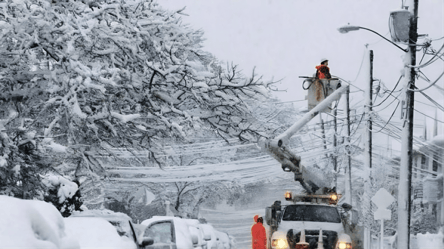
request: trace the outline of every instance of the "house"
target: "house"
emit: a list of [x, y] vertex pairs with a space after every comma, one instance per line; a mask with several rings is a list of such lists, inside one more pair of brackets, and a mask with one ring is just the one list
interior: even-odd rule
[[413, 165], [412, 178], [413, 188], [414, 210], [420, 208], [425, 212], [431, 214], [439, 225], [442, 227], [444, 226], [444, 200], [443, 195], [444, 185], [443, 181], [444, 169], [444, 135], [438, 135], [437, 122], [435, 121], [432, 139], [427, 139], [427, 133], [425, 128], [422, 145], [416, 148], [413, 153]]

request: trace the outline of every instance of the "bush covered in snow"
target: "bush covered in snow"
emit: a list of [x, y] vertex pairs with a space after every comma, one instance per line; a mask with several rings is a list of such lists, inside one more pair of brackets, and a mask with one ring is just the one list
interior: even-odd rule
[[72, 212], [80, 210], [83, 203], [81, 196], [80, 191], [78, 187], [79, 185], [78, 181], [71, 181], [62, 176], [48, 175], [43, 181], [48, 189], [44, 197], [44, 201], [52, 203], [61, 213], [63, 217], [67, 217], [71, 215]]

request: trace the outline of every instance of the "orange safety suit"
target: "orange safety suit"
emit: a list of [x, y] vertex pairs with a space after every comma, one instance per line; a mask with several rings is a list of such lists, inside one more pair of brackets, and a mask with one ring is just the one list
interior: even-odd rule
[[255, 217], [254, 215], [254, 221], [258, 223], [256, 223], [254, 224], [251, 229], [252, 239], [252, 249], [266, 249], [266, 232], [264, 227], [261, 222], [257, 222], [258, 216], [257, 214]]
[[325, 65], [319, 65], [317, 66], [316, 67], [317, 71], [316, 72], [316, 77], [320, 79], [329, 79], [331, 78], [330, 71], [329, 67]]

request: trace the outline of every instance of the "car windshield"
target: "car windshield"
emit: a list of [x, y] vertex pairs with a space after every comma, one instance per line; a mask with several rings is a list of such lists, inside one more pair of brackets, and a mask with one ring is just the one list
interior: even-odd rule
[[291, 205], [287, 206], [284, 212], [283, 219], [285, 221], [307, 221], [322, 222], [341, 223], [341, 219], [337, 209], [334, 207], [328, 206], [306, 205]]
[[151, 225], [145, 230], [144, 237], [152, 238], [153, 239], [155, 244], [160, 243], [169, 243], [173, 242], [173, 240], [171, 222], [167, 221], [163, 222], [156, 223]]

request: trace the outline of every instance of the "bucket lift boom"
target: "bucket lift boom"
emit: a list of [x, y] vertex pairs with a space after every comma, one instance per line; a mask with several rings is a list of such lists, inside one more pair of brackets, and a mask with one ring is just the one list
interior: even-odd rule
[[318, 114], [330, 106], [334, 101], [339, 100], [342, 93], [348, 88], [348, 84], [341, 85], [332, 93], [308, 112], [300, 119], [284, 132], [275, 138], [273, 139], [262, 139], [258, 144], [276, 159], [276, 160], [280, 162], [284, 171], [289, 172], [293, 172], [295, 176], [295, 181], [298, 181], [308, 193], [315, 193], [319, 189], [330, 186], [325, 186], [325, 180], [317, 174], [311, 171], [301, 164], [301, 158], [290, 151], [287, 147], [288, 142], [290, 138]]

